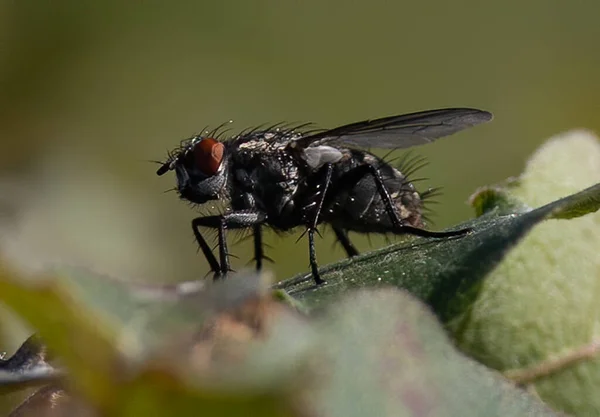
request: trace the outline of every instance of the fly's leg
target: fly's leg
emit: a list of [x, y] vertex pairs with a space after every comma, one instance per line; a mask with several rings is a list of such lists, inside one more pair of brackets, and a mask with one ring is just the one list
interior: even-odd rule
[[412, 227], [413, 226], [401, 226], [399, 229], [399, 233], [403, 233], [421, 237], [440, 238], [444, 238], [462, 236], [472, 231], [474, 229], [468, 228], [462, 229], [444, 232], [429, 231], [424, 229]]
[[386, 187], [382, 176], [378, 168], [372, 165], [367, 165], [371, 173], [374, 177], [380, 196], [384, 202], [387, 213], [391, 220], [393, 225], [393, 233], [404, 233], [423, 237], [440, 238], [444, 238], [464, 235], [465, 234], [471, 231], [471, 229], [463, 229], [454, 231], [442, 232], [429, 231], [424, 229], [417, 228], [410, 226], [402, 225], [401, 221], [398, 215], [389, 192]]
[[259, 271], [262, 269], [262, 263], [263, 259], [271, 260], [264, 254], [262, 236], [262, 231], [261, 224], [256, 224], [253, 227], [254, 254], [255, 253], [254, 259], [256, 263], [256, 270]]
[[[253, 211], [241, 211], [221, 215], [202, 217], [196, 218], [192, 220], [192, 228], [197, 241], [212, 270], [215, 274], [215, 279], [223, 277], [231, 271], [225, 233], [227, 229], [242, 229], [252, 227], [258, 227], [266, 221], [266, 215], [262, 213]], [[218, 230], [219, 262], [217, 260], [210, 247], [200, 232], [199, 227], [206, 227]], [[255, 236], [255, 245], [256, 243], [256, 234]], [[262, 240], [260, 242], [262, 246]]]
[[318, 268], [316, 257], [316, 253], [314, 241], [314, 233], [316, 229], [310, 228], [308, 229], [309, 249], [309, 256], [312, 275], [316, 285], [320, 285], [326, 282], [321, 278], [319, 273]]
[[262, 229], [261, 224], [256, 224], [253, 228], [254, 253], [255, 253], [254, 257], [251, 261], [256, 261], [256, 270], [259, 271], [262, 269], [263, 262], [261, 261], [266, 260], [274, 263], [273, 259], [264, 254], [264, 249], [263, 249], [265, 245], [262, 239]]
[[[192, 227], [197, 241], [210, 266], [214, 273], [214, 279], [216, 280], [224, 276], [231, 271], [229, 261], [225, 230], [227, 228], [224, 216], [206, 216], [208, 217], [195, 218], [192, 222]], [[218, 232], [219, 263], [208, 245], [206, 241], [202, 236], [199, 229], [201, 227], [217, 228]]]
[[366, 164], [358, 167], [351, 171], [340, 181], [343, 188], [346, 183], [349, 188], [354, 185], [366, 175], [372, 175], [374, 179], [378, 192], [384, 204], [386, 212], [392, 223], [392, 232], [396, 234], [409, 234], [423, 237], [442, 238], [461, 236], [471, 231], [471, 229], [463, 229], [454, 231], [442, 232], [429, 231], [424, 229], [417, 228], [410, 226], [403, 225], [399, 217], [388, 190], [384, 183], [384, 180], [378, 168], [374, 165]]
[[211, 269], [215, 274], [215, 280], [221, 273], [221, 266], [217, 260], [211, 249], [204, 238], [200, 232], [199, 228], [201, 225], [201, 221], [205, 218], [196, 218], [192, 220], [192, 227], [196, 240], [200, 247]]
[[337, 239], [341, 244], [346, 252], [348, 257], [353, 257], [358, 255], [359, 253], [350, 240], [346, 230], [343, 229], [336, 226], [332, 226]]
[[316, 196], [316, 200], [312, 202], [304, 209], [306, 213], [304, 216], [307, 222], [307, 226], [309, 243], [309, 255], [311, 270], [315, 283], [318, 285], [325, 283], [325, 282], [320, 276], [318, 269], [314, 239], [314, 234], [319, 223], [319, 219], [331, 179], [333, 170], [333, 165], [329, 163], [323, 166], [317, 175], [321, 177], [318, 181], [317, 188], [319, 191]]

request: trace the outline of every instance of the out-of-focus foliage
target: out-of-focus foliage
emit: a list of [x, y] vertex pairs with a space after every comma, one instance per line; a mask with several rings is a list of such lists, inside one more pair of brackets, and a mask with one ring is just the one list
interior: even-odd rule
[[[17, 408], [10, 416], [191, 416], [200, 414], [212, 416], [363, 416], [369, 412], [379, 416], [417, 416], [425, 413], [438, 416], [555, 416], [536, 399], [489, 370], [456, 352], [431, 313], [410, 296], [393, 289], [353, 293], [330, 305], [326, 314], [310, 320], [261, 294], [256, 284], [244, 284], [241, 279], [256, 283], [255, 277], [242, 277], [201, 290], [193, 295], [173, 300], [167, 291], [141, 309], [156, 318], [157, 304], [165, 315], [173, 314], [163, 304], [169, 304], [181, 313], [182, 301], [195, 301], [197, 315], [187, 308], [187, 319], [197, 318], [196, 325], [179, 332], [161, 330], [163, 346], [135, 344], [144, 348], [135, 356], [114, 337], [120, 334], [135, 338], [139, 333], [130, 333], [131, 322], [126, 320], [109, 324], [98, 315], [111, 316], [111, 310], [90, 309], [73, 298], [78, 292], [62, 284], [51, 282], [35, 287], [15, 283], [15, 277], [6, 274], [0, 279], [1, 299], [16, 310], [40, 331], [50, 350], [59, 356], [68, 376], [61, 382], [43, 388]], [[102, 298], [114, 291], [115, 282], [99, 278], [96, 297]], [[139, 289], [130, 288], [131, 301], [139, 295]]]

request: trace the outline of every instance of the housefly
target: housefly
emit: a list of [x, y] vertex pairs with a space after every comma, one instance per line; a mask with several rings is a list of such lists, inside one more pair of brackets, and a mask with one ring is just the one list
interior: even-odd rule
[[[193, 234], [217, 279], [231, 271], [226, 236], [227, 229], [251, 229], [253, 234], [256, 268], [261, 269], [263, 258], [262, 227], [270, 227], [278, 231], [286, 231], [299, 227], [305, 228], [308, 238], [311, 271], [316, 285], [324, 282], [319, 274], [313, 238], [319, 224], [329, 224], [349, 257], [359, 254], [349, 239], [348, 232], [406, 234], [434, 238], [443, 238], [464, 235], [469, 229], [441, 232], [424, 230], [423, 211], [425, 194], [418, 191], [405, 172], [362, 148], [406, 148], [427, 143], [493, 119], [491, 113], [469, 107], [432, 110], [359, 122], [327, 130], [308, 130], [307, 125], [291, 127], [276, 126], [245, 131], [226, 140], [220, 140], [216, 130], [208, 134], [194, 136], [182, 142], [181, 146], [173, 151], [157, 171], [158, 176], [175, 170], [178, 192], [181, 198], [195, 204], [202, 204], [212, 200], [224, 201], [227, 207], [223, 214], [198, 217], [192, 220]], [[201, 227], [216, 229], [218, 233], [218, 260], [200, 231]]]

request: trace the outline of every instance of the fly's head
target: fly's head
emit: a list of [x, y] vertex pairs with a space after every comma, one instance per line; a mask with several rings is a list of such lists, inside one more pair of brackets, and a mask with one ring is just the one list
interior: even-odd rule
[[201, 204], [211, 200], [217, 200], [225, 188], [227, 180], [227, 156], [224, 144], [212, 138], [196, 136], [187, 141], [179, 148], [170, 154], [168, 158], [157, 171], [157, 175], [162, 175], [171, 170], [175, 170], [177, 181], [177, 189], [181, 198], [197, 204]]

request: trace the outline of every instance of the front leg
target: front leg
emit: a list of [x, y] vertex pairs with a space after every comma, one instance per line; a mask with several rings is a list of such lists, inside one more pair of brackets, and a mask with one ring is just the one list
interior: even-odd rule
[[[266, 222], [267, 217], [264, 213], [256, 211], [238, 211], [220, 215], [201, 217], [196, 218], [192, 220], [192, 226], [195, 237], [200, 247], [212, 270], [215, 274], [214, 278], [217, 279], [223, 277], [230, 271], [231, 271], [225, 233], [226, 229], [241, 229], [258, 226]], [[206, 227], [213, 228], [218, 230], [219, 262], [216, 258], [200, 231], [199, 227]]]

